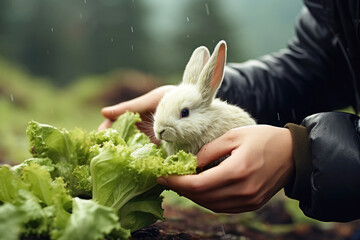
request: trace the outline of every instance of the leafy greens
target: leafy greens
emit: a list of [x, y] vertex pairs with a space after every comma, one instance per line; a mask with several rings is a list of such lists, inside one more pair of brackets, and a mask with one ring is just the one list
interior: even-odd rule
[[136, 124], [141, 120], [138, 114], [127, 112], [119, 117], [111, 128], [101, 131], [93, 131], [89, 133], [81, 129], [75, 129], [71, 131], [56, 128], [52, 126], [31, 121], [26, 131], [30, 145], [30, 151], [33, 157], [18, 165], [11, 167], [6, 165], [0, 166], [0, 239], [18, 239], [22, 236], [37, 237], [52, 239], [128, 239], [131, 232], [151, 224], [158, 220], [164, 220], [161, 194], [164, 189], [156, 181], [156, 177], [174, 174], [194, 174], [196, 170], [196, 159], [193, 155], [180, 151], [175, 155], [167, 156], [164, 150], [151, 143], [149, 138], [137, 129]]

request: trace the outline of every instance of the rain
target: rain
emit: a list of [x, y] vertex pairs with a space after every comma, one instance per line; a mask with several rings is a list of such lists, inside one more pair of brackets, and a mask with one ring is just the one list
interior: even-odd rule
[[[0, 163], [18, 164], [29, 158], [29, 146], [26, 135], [26, 124], [33, 120], [63, 129], [83, 129], [89, 132], [96, 131], [105, 118], [101, 113], [103, 107], [110, 106], [141, 96], [162, 85], [179, 84], [187, 62], [196, 46], [206, 46], [211, 53], [218, 41], [224, 39], [228, 43], [227, 63], [238, 63], [274, 52], [284, 47], [293, 36], [297, 16], [302, 7], [301, 1], [278, 0], [274, 1], [231, 0], [227, 1], [208, 0], [200, 1], [153, 0], [149, 1], [121, 0], [94, 1], [86, 0], [75, 1], [69, 0], [54, 1], [34, 0], [30, 1], [16, 0], [0, 1], [0, 41], [0, 94], [1, 118]], [[141, 234], [159, 234], [168, 238], [209, 239], [269, 239], [288, 240], [299, 234], [304, 238], [314, 232], [328, 236], [330, 228], [333, 237], [346, 227], [346, 240], [354, 235], [354, 226], [345, 224], [340, 228], [312, 222], [299, 213], [298, 203], [288, 202], [281, 191], [279, 198], [255, 212], [226, 215], [211, 213], [201, 210], [191, 201], [168, 190], [164, 195], [165, 220], [151, 225], [134, 234], [133, 239], [143, 239]], [[290, 119], [298, 120], [302, 113], [296, 111], [295, 106], [286, 110], [280, 108], [270, 114], [271, 121], [278, 125]], [[153, 121], [150, 116], [142, 113], [142, 132], [154, 138]], [[115, 119], [119, 111], [108, 111]]]

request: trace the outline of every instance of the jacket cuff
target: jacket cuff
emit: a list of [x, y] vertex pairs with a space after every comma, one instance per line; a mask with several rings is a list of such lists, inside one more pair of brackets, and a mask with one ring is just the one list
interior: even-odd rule
[[295, 168], [293, 176], [289, 183], [284, 187], [285, 193], [288, 197], [296, 199], [300, 201], [309, 201], [309, 196], [311, 196], [311, 176], [313, 167], [310, 156], [310, 150], [308, 136], [308, 132], [306, 127], [298, 125], [291, 123], [289, 123], [284, 126], [289, 129], [291, 133], [293, 144], [293, 159], [295, 163]]

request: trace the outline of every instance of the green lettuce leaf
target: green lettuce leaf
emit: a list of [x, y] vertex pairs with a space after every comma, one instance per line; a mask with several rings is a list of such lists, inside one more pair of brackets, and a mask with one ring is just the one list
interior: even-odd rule
[[40, 166], [47, 171], [54, 177], [55, 166], [52, 162], [52, 160], [46, 157], [47, 158], [30, 158], [19, 164], [12, 167], [12, 169], [16, 171], [19, 174], [21, 174], [25, 166], [28, 166], [32, 164], [36, 164]]
[[159, 185], [156, 186], [144, 193], [132, 199], [123, 206], [119, 211], [119, 215], [121, 226], [132, 231], [134, 231], [150, 225], [158, 220], [166, 220], [163, 216], [163, 209], [161, 205], [163, 197], [159, 195], [163, 192], [163, 188]]
[[22, 231], [23, 231], [24, 227], [24, 216], [25, 212], [24, 212], [17, 207], [10, 203], [6, 203], [0, 207], [0, 240], [18, 240]]
[[149, 172], [141, 173], [141, 169], [134, 168], [131, 164], [135, 161], [131, 156], [131, 152], [127, 146], [116, 146], [109, 142], [99, 149], [99, 154], [92, 159], [90, 164], [93, 186], [93, 199], [100, 204], [111, 207], [118, 211], [122, 207], [131, 199], [147, 191], [156, 185], [156, 176]]
[[46, 124], [42, 124], [32, 121], [29, 125], [27, 129], [27, 135], [29, 140], [30, 146], [30, 151], [34, 157], [39, 158], [43, 158], [47, 157], [52, 160], [53, 163], [65, 162], [73, 165], [77, 165], [77, 157], [74, 144], [71, 139], [68, 131], [64, 129], [61, 130], [54, 127]]
[[75, 180], [75, 186], [74, 186], [79, 194], [77, 195], [81, 195], [80, 192], [83, 191], [83, 193], [82, 195], [91, 197], [92, 195], [92, 184], [91, 179], [90, 166], [88, 165], [77, 165], [73, 171], [73, 176]]
[[150, 143], [132, 152], [128, 146], [116, 146], [112, 142], [104, 143], [103, 148], [96, 148], [98, 154], [91, 160], [90, 167], [93, 185], [93, 199], [100, 204], [111, 207], [119, 212], [120, 220], [124, 226], [132, 231], [150, 224], [159, 219], [163, 219], [161, 206], [162, 198], [159, 196], [162, 191], [153, 191], [157, 185], [157, 177], [172, 174], [193, 174], [196, 170], [196, 158], [191, 154], [180, 152], [176, 155], [168, 157], [164, 159], [162, 150], [156, 149], [156, 145]]
[[82, 239], [93, 240], [104, 239], [104, 236], [109, 234], [114, 231], [117, 235], [117, 239], [128, 239], [130, 236], [130, 232], [126, 230], [121, 228], [118, 217], [115, 211], [111, 208], [100, 205], [95, 202], [91, 200], [86, 200], [78, 198], [73, 198], [73, 211], [66, 227], [64, 231], [59, 240], [66, 240], [70, 239], [75, 240], [84, 240]]
[[137, 113], [135, 114], [131, 112], [127, 112], [123, 114], [113, 123], [112, 128], [116, 130], [121, 138], [125, 140], [126, 144], [128, 145], [131, 150], [134, 150], [150, 142], [150, 141], [149, 137], [138, 129], [135, 124], [141, 121], [140, 115]]
[[4, 165], [0, 167], [0, 202], [4, 203], [8, 203], [17, 204], [20, 202], [19, 189], [29, 189], [29, 186], [27, 185], [22, 181], [20, 176], [16, 174], [16, 172], [12, 170], [10, 166], [6, 165]]
[[58, 200], [65, 208], [69, 208], [69, 203], [70, 205], [72, 197], [66, 193], [65, 184], [62, 178], [57, 178], [53, 181], [49, 173], [38, 165], [32, 164], [33, 165], [26, 166], [23, 170], [23, 177], [24, 181], [30, 185], [31, 192], [43, 203], [49, 206], [54, 205]]

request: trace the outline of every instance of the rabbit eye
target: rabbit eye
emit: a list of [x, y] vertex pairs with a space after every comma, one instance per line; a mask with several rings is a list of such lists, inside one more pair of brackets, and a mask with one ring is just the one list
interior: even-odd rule
[[188, 117], [190, 112], [189, 113], [189, 109], [187, 108], [183, 108], [185, 109], [182, 109], [180, 114], [181, 118]]

